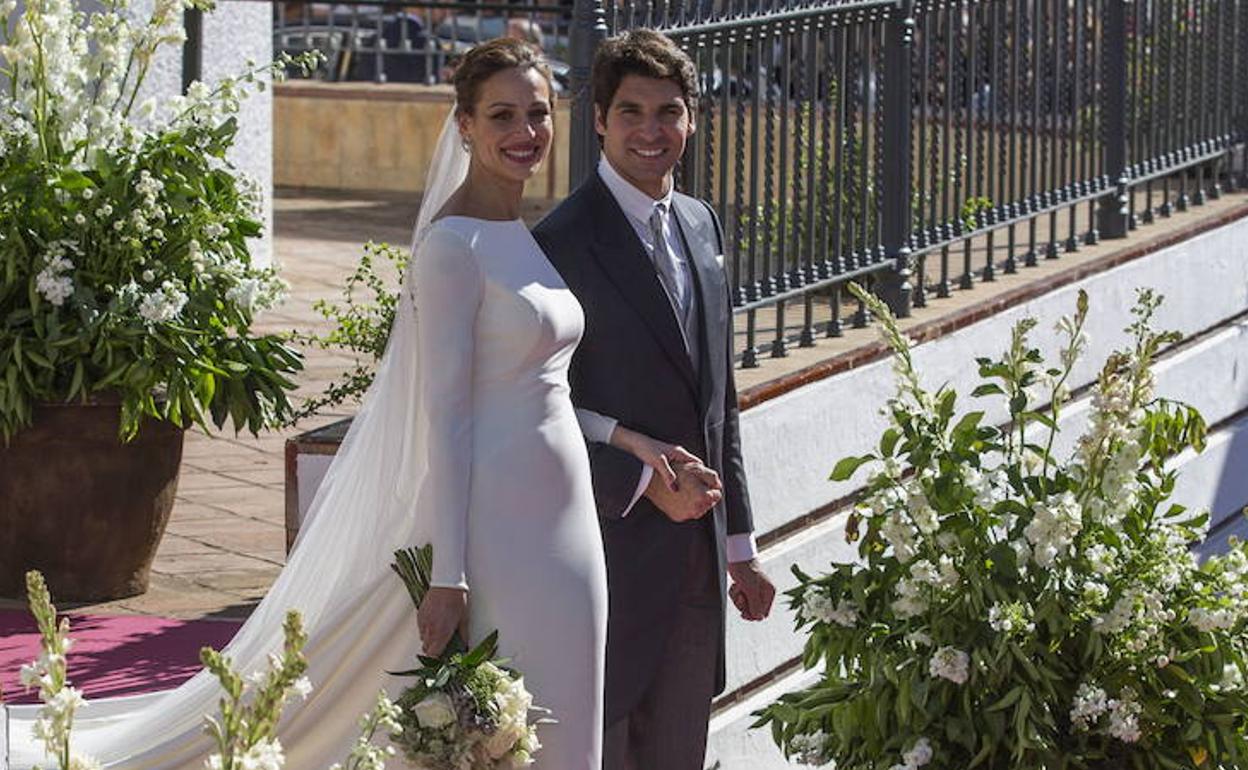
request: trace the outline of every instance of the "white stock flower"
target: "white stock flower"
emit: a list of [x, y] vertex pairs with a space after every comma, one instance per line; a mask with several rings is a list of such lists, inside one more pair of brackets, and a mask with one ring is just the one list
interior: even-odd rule
[[1107, 731], [1110, 735], [1126, 743], [1135, 743], [1142, 735], [1139, 718], [1142, 709], [1140, 705], [1134, 698], [1134, 693], [1125, 689], [1118, 699], [1109, 702], [1109, 717], [1110, 721]]
[[898, 581], [896, 589], [898, 597], [891, 605], [894, 613], [901, 619], [906, 619], [918, 616], [927, 611], [929, 605], [921, 584], [914, 580], [904, 578]]
[[1090, 730], [1109, 707], [1109, 701], [1107, 693], [1101, 688], [1083, 682], [1078, 689], [1073, 700], [1069, 718], [1078, 730]]
[[305, 676], [301, 676], [292, 683], [291, 688], [292, 694], [297, 696], [304, 700], [312, 693], [313, 686], [309, 678]]
[[925, 737], [920, 737], [916, 742], [912, 748], [903, 755], [903, 761], [907, 767], [914, 769], [927, 765], [931, 761], [933, 754], [929, 739]]
[[950, 646], [946, 646], [937, 650], [933, 655], [929, 663], [929, 672], [931, 676], [945, 679], [960, 685], [965, 683], [969, 677], [969, 669], [970, 659], [967, 653]]
[[239, 760], [236, 766], [239, 770], [282, 770], [285, 762], [282, 746], [278, 740], [260, 739], [257, 743], [248, 749]]
[[447, 726], [456, 720], [456, 714], [454, 706], [449, 696], [441, 692], [433, 692], [412, 707], [412, 712], [421, 726], [430, 729], [437, 729]]
[[1234, 612], [1227, 608], [1219, 608], [1211, 609], [1200, 607], [1195, 607], [1188, 611], [1188, 620], [1198, 630], [1204, 632], [1210, 632], [1218, 630], [1230, 630], [1236, 623], [1238, 618]]
[[160, 289], [144, 296], [139, 304], [138, 313], [146, 321], [153, 324], [171, 321], [178, 317], [188, 300], [187, 296], [175, 283], [165, 280]]
[[792, 759], [801, 764], [818, 767], [827, 766], [832, 760], [828, 748], [828, 736], [821, 731], [810, 734], [801, 734], [793, 736], [789, 743], [789, 750]]
[[1081, 509], [1074, 494], [1068, 491], [1032, 505], [1033, 517], [1026, 527], [1024, 533], [1032, 547], [1034, 560], [1042, 567], [1051, 567], [1058, 557], [1065, 553], [1082, 527]]

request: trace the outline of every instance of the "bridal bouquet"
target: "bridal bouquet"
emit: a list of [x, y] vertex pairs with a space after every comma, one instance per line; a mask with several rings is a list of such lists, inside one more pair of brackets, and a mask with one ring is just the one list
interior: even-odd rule
[[[496, 659], [498, 633], [494, 632], [470, 650], [456, 634], [441, 657], [420, 656], [420, 668], [395, 674], [416, 678], [416, 682], [404, 690], [396, 702], [399, 708], [398, 723], [402, 730], [389, 736], [411, 763], [429, 770], [487, 770], [522, 767], [532, 764], [535, 753], [541, 748], [537, 736], [537, 725], [550, 720], [530, 720], [530, 713], [545, 711], [535, 707], [521, 675], [505, 666], [505, 661]], [[403, 580], [415, 604], [418, 608], [429, 588], [433, 548], [427, 547], [396, 552], [395, 570]]]
[[894, 358], [898, 392], [885, 409], [890, 422], [874, 454], [841, 460], [832, 477], [846, 480], [862, 465], [873, 468], [862, 499], [847, 520], [846, 537], [858, 543], [860, 560], [814, 576], [795, 569], [800, 584], [788, 594], [807, 635], [804, 665], [824, 669], [818, 682], [762, 710], [758, 726], [770, 725], [785, 754], [808, 764], [851, 770], [973, 769], [1004, 770], [1235, 768], [1248, 764], [1248, 546], [1233, 541], [1228, 553], [1201, 562], [1192, 549], [1206, 534], [1208, 517], [1168, 502], [1176, 477], [1166, 461], [1185, 450], [1203, 447], [1205, 425], [1196, 410], [1155, 396], [1151, 366], [1159, 349], [1177, 338], [1150, 328], [1159, 297], [1142, 290], [1130, 329], [1131, 347], [1109, 356], [1092, 388], [1086, 426], [1067, 457], [1055, 445], [1071, 371], [1086, 343], [1087, 297], [1080, 295], [1076, 314], [1057, 323], [1064, 344], [1053, 366], [1027, 341], [1032, 319], [1015, 326], [1010, 347], [1001, 358], [978, 360], [982, 383], [971, 396], [1004, 398], [1010, 419], [1002, 428], [983, 424], [984, 411], [957, 414], [957, 394], [947, 387], [929, 393], [914, 367], [909, 344], [882, 303], [856, 290], [878, 317]]

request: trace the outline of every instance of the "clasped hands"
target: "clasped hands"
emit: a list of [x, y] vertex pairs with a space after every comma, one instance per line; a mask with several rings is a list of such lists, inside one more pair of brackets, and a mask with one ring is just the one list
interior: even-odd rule
[[682, 447], [655, 439], [618, 425], [611, 438], [612, 444], [632, 454], [652, 469], [653, 474], [643, 494], [670, 519], [679, 523], [700, 518], [723, 499], [723, 486], [718, 474], [703, 464], [700, 459]]
[[[612, 437], [612, 444], [629, 451], [655, 471], [644, 493], [671, 521], [680, 522], [698, 519], [723, 499], [723, 484], [717, 473], [703, 464], [700, 459], [681, 447], [657, 440], [619, 426]], [[729, 596], [744, 620], [757, 621], [765, 619], [769, 615], [776, 590], [756, 559], [731, 563], [727, 567], [732, 583]]]

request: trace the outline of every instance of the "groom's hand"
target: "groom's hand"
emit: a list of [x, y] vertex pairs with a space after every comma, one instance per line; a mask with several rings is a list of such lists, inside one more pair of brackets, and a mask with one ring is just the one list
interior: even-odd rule
[[762, 570], [757, 559], [752, 559], [748, 561], [731, 563], [727, 566], [733, 584], [729, 590], [729, 595], [745, 620], [756, 621], [763, 620], [769, 615], [776, 591], [774, 586]]
[[671, 520], [678, 523], [698, 519], [722, 500], [722, 484], [717, 473], [698, 462], [690, 462], [675, 467], [676, 479], [675, 489], [670, 488], [667, 482], [654, 473], [644, 494]]

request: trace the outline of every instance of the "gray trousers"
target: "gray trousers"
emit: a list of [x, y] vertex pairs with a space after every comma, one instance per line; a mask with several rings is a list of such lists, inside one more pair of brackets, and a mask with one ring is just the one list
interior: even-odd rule
[[715, 557], [709, 537], [702, 532], [693, 541], [674, 625], [666, 651], [652, 682], [636, 708], [624, 717], [604, 727], [604, 770], [702, 770], [704, 766], [708, 722], [714, 690], [720, 628], [721, 607]]

